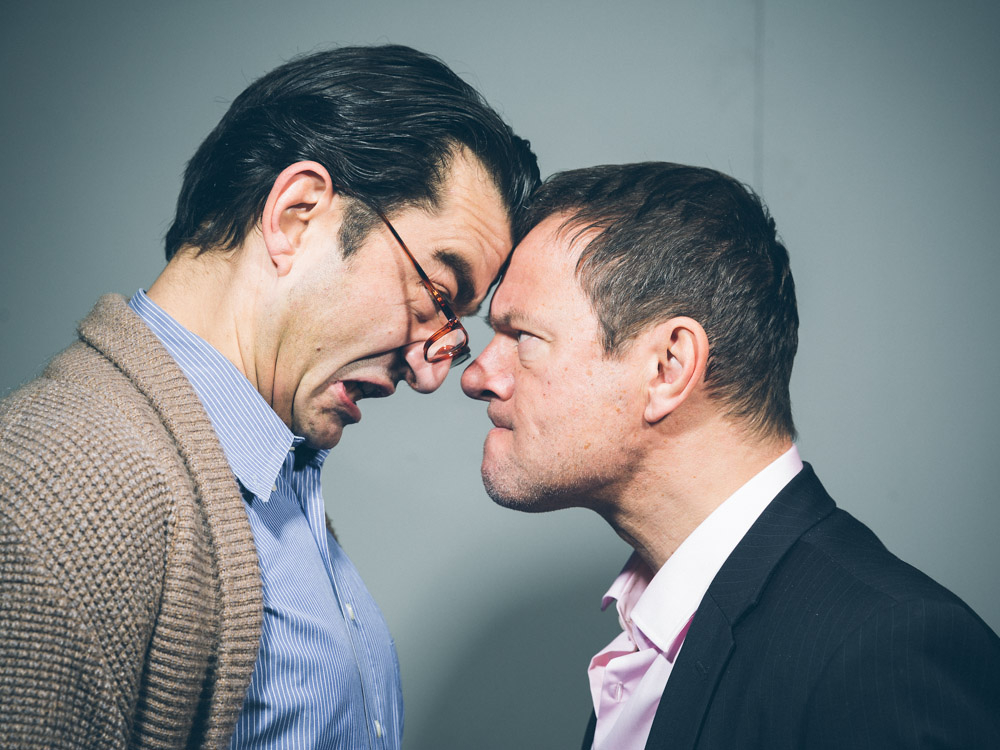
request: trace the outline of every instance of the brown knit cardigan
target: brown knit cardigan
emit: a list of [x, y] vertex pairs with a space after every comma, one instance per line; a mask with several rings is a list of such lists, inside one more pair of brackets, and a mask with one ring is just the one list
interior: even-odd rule
[[120, 296], [104, 296], [78, 328], [80, 340], [56, 357], [42, 376], [0, 402], [0, 748], [148, 748], [217, 747], [227, 745], [249, 684], [261, 635], [262, 597], [257, 557], [242, 498], [209, 419], [187, 379], [162, 345]]

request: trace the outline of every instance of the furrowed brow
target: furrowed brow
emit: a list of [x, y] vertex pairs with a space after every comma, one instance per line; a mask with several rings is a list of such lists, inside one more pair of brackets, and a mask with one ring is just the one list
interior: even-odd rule
[[455, 299], [451, 300], [454, 305], [456, 314], [463, 315], [472, 315], [478, 311], [479, 305], [474, 309], [469, 309], [475, 297], [475, 289], [471, 264], [463, 257], [453, 251], [441, 250], [435, 253], [435, 259], [449, 268], [455, 276], [457, 286]]
[[527, 321], [527, 317], [521, 311], [515, 310], [510, 310], [498, 315], [491, 310], [486, 319], [487, 324], [493, 331], [510, 331], [524, 327]]

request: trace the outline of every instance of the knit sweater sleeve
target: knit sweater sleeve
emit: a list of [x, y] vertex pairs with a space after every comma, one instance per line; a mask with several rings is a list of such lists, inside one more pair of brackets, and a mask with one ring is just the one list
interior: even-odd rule
[[42, 379], [23, 388], [0, 405], [0, 746], [23, 748], [126, 747], [140, 694], [143, 667], [159, 605], [169, 529], [169, 491], [154, 460], [143, 448], [140, 434], [109, 409], [106, 401], [84, 387]]

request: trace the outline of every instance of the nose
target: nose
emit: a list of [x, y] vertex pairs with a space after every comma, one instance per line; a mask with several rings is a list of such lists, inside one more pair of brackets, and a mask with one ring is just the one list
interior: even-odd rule
[[480, 358], [476, 357], [465, 369], [461, 377], [461, 386], [463, 391], [469, 398], [476, 399], [482, 399], [484, 390], [485, 372], [480, 362]]
[[442, 385], [448, 374], [450, 366], [450, 359], [438, 362], [428, 362], [424, 355], [424, 346], [422, 341], [412, 343], [405, 347], [403, 354], [407, 367], [406, 380], [410, 387], [419, 393], [430, 393], [436, 390]]
[[479, 400], [489, 401], [495, 399], [505, 400], [510, 397], [512, 389], [512, 380], [510, 372], [504, 372], [500, 362], [501, 351], [495, 336], [484, 351], [472, 362], [465, 369], [461, 378], [461, 385], [464, 392], [468, 397]]

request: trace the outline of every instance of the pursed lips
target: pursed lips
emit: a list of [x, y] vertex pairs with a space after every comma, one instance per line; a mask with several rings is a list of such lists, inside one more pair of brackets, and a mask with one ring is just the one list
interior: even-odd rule
[[488, 406], [487, 415], [493, 424], [495, 428], [512, 430], [512, 428], [509, 421], [502, 418], [497, 414], [493, 407], [492, 403]]

